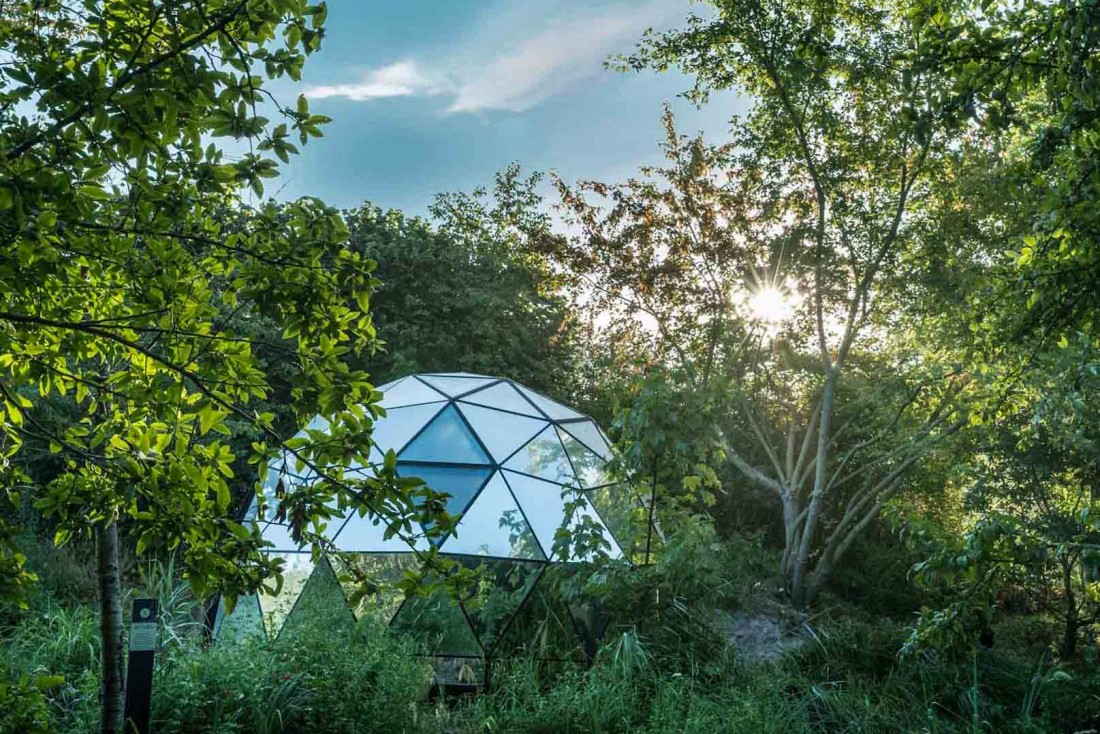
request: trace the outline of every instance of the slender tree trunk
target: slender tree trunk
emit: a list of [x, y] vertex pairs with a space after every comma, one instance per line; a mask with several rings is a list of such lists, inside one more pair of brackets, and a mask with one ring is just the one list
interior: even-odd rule
[[793, 490], [787, 489], [781, 499], [782, 505], [785, 535], [784, 549], [780, 565], [780, 570], [785, 582], [789, 585], [791, 578], [791, 563], [796, 553], [799, 538], [798, 529], [798, 509], [793, 496]]
[[823, 502], [826, 483], [826, 467], [829, 453], [830, 429], [831, 416], [835, 399], [835, 393], [838, 367], [834, 367], [827, 374], [822, 395], [818, 434], [818, 442], [815, 463], [814, 483], [797, 555], [794, 560], [792, 572], [791, 600], [795, 607], [802, 608], [812, 601], [808, 592], [805, 577], [821, 508]]
[[101, 681], [101, 734], [120, 734], [122, 730], [122, 720], [124, 700], [122, 614], [118, 529], [115, 520], [99, 526], [95, 530], [100, 613], [100, 628], [102, 648]]

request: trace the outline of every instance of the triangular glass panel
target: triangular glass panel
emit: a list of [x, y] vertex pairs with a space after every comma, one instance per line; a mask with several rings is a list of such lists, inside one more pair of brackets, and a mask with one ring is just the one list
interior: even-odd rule
[[351, 514], [343, 525], [336, 524], [338, 529], [333, 538], [333, 543], [338, 550], [346, 552], [372, 552], [407, 553], [417, 550], [426, 550], [428, 546], [420, 531], [420, 527], [415, 526], [405, 534], [416, 535], [412, 545], [395, 535], [388, 539], [384, 537], [387, 525], [381, 522], [375, 523], [374, 518], [369, 515], [361, 516], [356, 512]]
[[440, 463], [478, 464], [490, 464], [490, 460], [481, 447], [454, 405], [449, 405], [399, 453], [399, 459], [403, 461], [418, 461]]
[[609, 484], [611, 479], [607, 471], [607, 462], [599, 456], [588, 449], [568, 433], [558, 427], [558, 434], [569, 458], [575, 473], [583, 488], [588, 489]]
[[384, 392], [393, 388], [408, 377], [400, 377], [379, 385], [375, 385], [374, 387], [375, 391]]
[[[301, 593], [313, 570], [314, 566], [310, 553], [288, 553], [278, 555], [284, 560], [283, 569], [283, 583], [278, 594], [272, 595], [261, 589], [258, 595], [265, 629], [268, 635], [272, 637], [278, 636]], [[274, 554], [264, 554], [269, 556]]]
[[590, 420], [559, 424], [561, 428], [567, 431], [575, 438], [602, 458], [609, 461], [612, 457], [612, 452], [609, 444], [596, 424]]
[[536, 560], [546, 560], [535, 537], [501, 475], [496, 472], [463, 515], [454, 533], [443, 542], [440, 549], [443, 553], [477, 555]]
[[432, 403], [391, 409], [387, 411], [387, 415], [375, 423], [373, 430], [372, 437], [378, 448], [383, 453], [392, 450], [399, 452], [441, 409], [443, 403]]
[[440, 493], [446, 493], [451, 496], [447, 504], [447, 511], [453, 515], [460, 515], [484, 484], [492, 470], [490, 467], [462, 467], [442, 466], [431, 464], [398, 462], [398, 475], [404, 477], [419, 477], [433, 490]]
[[239, 597], [232, 612], [226, 613], [227, 604], [224, 597], [219, 599], [212, 632], [213, 639], [222, 642], [239, 642], [251, 636], [263, 633], [262, 616], [257, 595], [252, 594]]
[[392, 623], [393, 628], [416, 636], [425, 647], [425, 651], [434, 655], [480, 655], [482, 650], [460, 606], [447, 589], [439, 589], [429, 595], [408, 597], [397, 612]]
[[583, 418], [583, 415], [557, 402], [528, 389], [522, 386], [516, 385], [517, 389], [537, 407], [547, 415], [551, 420], [563, 420]]
[[613, 485], [583, 492], [592, 507], [598, 514], [619, 546], [633, 559], [639, 553], [644, 552], [648, 514], [645, 507], [641, 505], [634, 494], [624, 485]]
[[475, 574], [475, 581], [466, 589], [462, 591], [461, 602], [482, 645], [487, 651], [491, 651], [503, 629], [527, 597], [546, 565], [540, 563], [487, 559], [463, 558], [459, 561], [465, 568]]
[[475, 405], [464, 405], [460, 404], [460, 410], [469, 422], [474, 431], [496, 461], [502, 462], [514, 453], [519, 447], [546, 427], [547, 423], [543, 420]]
[[459, 376], [452, 375], [438, 376], [425, 375], [418, 378], [449, 396], [454, 397], [477, 389], [486, 386], [494, 381], [492, 378]]
[[[567, 510], [566, 501], [575, 502], [578, 498], [575, 490], [522, 474], [506, 471], [504, 476], [547, 557], [558, 561], [580, 561], [591, 560], [594, 554], [594, 543], [598, 542], [611, 559], [622, 557], [622, 552], [611, 533], [587, 503], [575, 509], [569, 525], [564, 528]], [[569, 535], [567, 557], [554, 550], [558, 529], [564, 529]], [[581, 527], [593, 532], [576, 535]]]
[[481, 378], [496, 379], [489, 376], [477, 373], [461, 372], [449, 372], [445, 373], [427, 373], [422, 376], [445, 377], [464, 377]]
[[587, 660], [572, 616], [566, 604], [558, 580], [566, 566], [551, 565], [546, 567], [525, 601], [511, 618], [502, 626], [491, 654], [498, 657], [505, 657], [527, 655], [534, 657], [572, 660], [581, 663]]
[[528, 474], [561, 484], [575, 484], [576, 480], [564, 448], [553, 426], [548, 426], [503, 464], [504, 468]]
[[335, 554], [330, 560], [343, 588], [347, 602], [359, 591], [359, 583], [365, 584], [367, 591], [351, 609], [356, 618], [373, 617], [383, 624], [389, 624], [404, 598], [403, 592], [395, 585], [404, 577], [406, 571], [411, 570], [420, 564], [420, 558], [411, 554]]
[[313, 626], [335, 635], [350, 632], [356, 620], [347, 605], [343, 590], [332, 567], [326, 557], [322, 557], [311, 573], [290, 613], [284, 623], [280, 636], [285, 639]]
[[388, 411], [395, 408], [446, 400], [446, 396], [413, 377], [406, 377], [383, 391], [381, 405]]
[[486, 388], [465, 396], [461, 398], [461, 402], [475, 404], [539, 418], [545, 417], [508, 382], [500, 382]]

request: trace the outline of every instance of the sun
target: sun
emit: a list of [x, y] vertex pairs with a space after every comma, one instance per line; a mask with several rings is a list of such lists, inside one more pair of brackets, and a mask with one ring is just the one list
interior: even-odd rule
[[749, 314], [752, 320], [774, 325], [789, 321], [794, 315], [800, 299], [797, 294], [775, 286], [764, 286], [752, 292], [747, 301], [747, 306]]

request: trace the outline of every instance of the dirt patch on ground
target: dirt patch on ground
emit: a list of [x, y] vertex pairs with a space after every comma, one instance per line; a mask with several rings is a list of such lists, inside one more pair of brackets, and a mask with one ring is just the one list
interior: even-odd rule
[[812, 633], [808, 626], [808, 616], [775, 602], [767, 602], [757, 599], [749, 608], [733, 612], [722, 612], [716, 621], [719, 629], [724, 633], [729, 644], [736, 648], [738, 655], [747, 662], [760, 662], [773, 660], [793, 649], [799, 648], [811, 638]]

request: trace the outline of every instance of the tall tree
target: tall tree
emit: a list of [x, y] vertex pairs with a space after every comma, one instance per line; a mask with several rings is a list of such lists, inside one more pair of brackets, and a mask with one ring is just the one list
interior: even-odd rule
[[[338, 508], [381, 514], [398, 534], [412, 530], [415, 499], [391, 475], [352, 482], [340, 468], [365, 459], [377, 395], [362, 372], [348, 367], [346, 354], [373, 348], [374, 333], [366, 308], [375, 282], [371, 263], [344, 246], [348, 232], [338, 213], [313, 199], [241, 209], [249, 189], [258, 197], [283, 160], [316, 135], [326, 118], [312, 114], [304, 97], [291, 107], [281, 106], [263, 87], [264, 78], [299, 77], [305, 58], [319, 47], [326, 8], [299, 0], [123, 0], [79, 4], [49, 1], [5, 4], [0, 11], [0, 43], [8, 53], [0, 74], [0, 438], [6, 500], [29, 487], [17, 460], [28, 439], [63, 457], [65, 471], [34, 497], [38, 508], [56, 518], [58, 543], [76, 534], [93, 535], [99, 560], [103, 641], [103, 733], [121, 731], [122, 622], [118, 570], [119, 526], [124, 523], [139, 554], [176, 550], [199, 594], [220, 589], [231, 595], [267, 584], [280, 570], [279, 560], [265, 557], [259, 532], [230, 518], [228, 481], [235, 458], [224, 437], [231, 418], [250, 424], [263, 437], [251, 445], [251, 461], [263, 468], [276, 449], [320, 479], [307, 489], [282, 486], [264, 500], [273, 516], [285, 519], [308, 540]], [[253, 407], [271, 391], [255, 355], [259, 348], [278, 349], [290, 370], [291, 398], [300, 420], [319, 412], [328, 419], [332, 441], [284, 440], [270, 416]], [[36, 417], [35, 400], [72, 395], [74, 408], [51, 422]], [[276, 323], [285, 341], [262, 345], [241, 322], [260, 317]], [[26, 581], [4, 529], [3, 582]], [[234, 138], [246, 151], [230, 159], [219, 143]]]
[[565, 248], [574, 267], [585, 269], [604, 302], [645, 316], [663, 351], [680, 363], [693, 389], [725, 390], [733, 399], [725, 420], [725, 454], [743, 478], [773, 493], [781, 508], [786, 539], [783, 568], [794, 604], [810, 604], [847, 550], [903, 487], [907, 474], [932, 448], [967, 424], [967, 414], [957, 399], [967, 383], [946, 353], [915, 360], [902, 338], [932, 338], [917, 319], [903, 325], [915, 329], [899, 340], [905, 285], [889, 275], [912, 261], [921, 247], [922, 208], [953, 159], [966, 111], [936, 70], [914, 62], [935, 9], [879, 3], [771, 2], [767, 0], [718, 0], [713, 18], [691, 17], [685, 29], [647, 35], [636, 53], [620, 62], [627, 69], [679, 67], [696, 79], [690, 96], [701, 104], [712, 91], [734, 88], [749, 95], [753, 106], [744, 118], [733, 121], [731, 144], [716, 149], [670, 133], [666, 145], [670, 164], [655, 177], [615, 186], [592, 184], [562, 190], [565, 204], [585, 231], [579, 246]]

